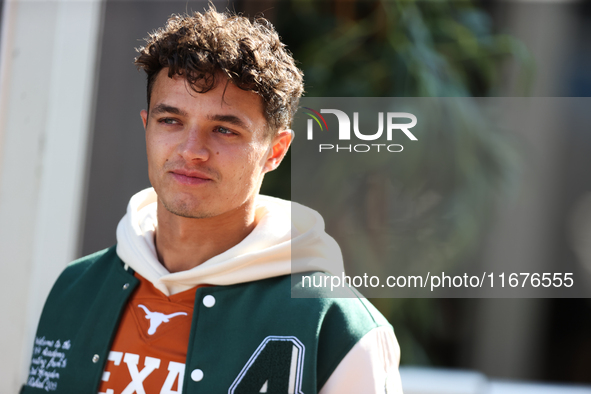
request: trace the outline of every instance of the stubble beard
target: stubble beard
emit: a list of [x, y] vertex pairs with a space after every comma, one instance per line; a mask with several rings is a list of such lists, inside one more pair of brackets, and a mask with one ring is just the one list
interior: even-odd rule
[[176, 204], [170, 204], [160, 198], [162, 205], [166, 210], [175, 215], [180, 217], [194, 219], [204, 219], [209, 218], [217, 216], [211, 212], [200, 212], [199, 210], [191, 209], [190, 204], [183, 202], [179, 202]]

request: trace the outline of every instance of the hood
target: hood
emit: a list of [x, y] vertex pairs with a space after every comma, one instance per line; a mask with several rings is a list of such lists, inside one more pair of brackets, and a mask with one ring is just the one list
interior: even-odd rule
[[157, 196], [153, 188], [148, 188], [134, 195], [129, 202], [125, 216], [121, 220], [117, 228], [117, 253], [123, 262], [149, 281], [167, 296], [204, 284], [217, 285], [229, 285], [259, 280], [294, 273], [310, 271], [321, 271], [339, 275], [344, 271], [341, 251], [336, 241], [325, 232], [323, 219], [318, 212], [297, 203], [258, 194], [256, 202], [257, 217], [261, 218], [254, 230], [241, 242], [222, 253], [187, 271], [171, 273], [158, 261], [154, 241], [154, 235], [157, 228]]

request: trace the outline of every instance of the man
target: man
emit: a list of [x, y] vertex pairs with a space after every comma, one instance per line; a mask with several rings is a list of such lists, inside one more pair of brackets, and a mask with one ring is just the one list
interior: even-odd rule
[[210, 10], [190, 16], [173, 16], [164, 27], [150, 36], [135, 62], [148, 76], [148, 110], [140, 111], [146, 134], [149, 177], [153, 187], [134, 195], [117, 229], [117, 246], [75, 261], [62, 273], [47, 300], [37, 331], [29, 377], [21, 393], [49, 391], [60, 393], [320, 393], [324, 394], [401, 392], [398, 371], [399, 350], [390, 324], [365, 300], [358, 298], [330, 299], [308, 292], [305, 298], [291, 298], [291, 289], [304, 290], [290, 275], [294, 261], [300, 272], [317, 271], [314, 275], [343, 271], [339, 247], [324, 231], [323, 219], [314, 211], [294, 203], [258, 194], [264, 174], [276, 168], [285, 156], [293, 135], [289, 128], [303, 90], [302, 76], [271, 25], [263, 20], [254, 21]]

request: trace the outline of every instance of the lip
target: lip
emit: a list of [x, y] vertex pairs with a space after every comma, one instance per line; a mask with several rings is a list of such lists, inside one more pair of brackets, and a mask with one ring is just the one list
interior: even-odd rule
[[189, 185], [199, 185], [213, 181], [210, 177], [203, 173], [198, 171], [194, 171], [182, 169], [171, 170], [170, 173], [174, 179], [178, 182], [182, 184]]

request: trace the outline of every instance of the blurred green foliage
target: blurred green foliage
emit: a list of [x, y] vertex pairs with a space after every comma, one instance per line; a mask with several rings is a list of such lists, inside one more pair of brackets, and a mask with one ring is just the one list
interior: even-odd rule
[[305, 75], [307, 95], [329, 97], [333, 96], [370, 97], [382, 96], [427, 97], [458, 96], [485, 96], [496, 95], [501, 79], [500, 61], [511, 57], [530, 64], [527, 52], [521, 43], [506, 35], [493, 32], [491, 21], [487, 14], [467, 1], [415, 1], [411, 0], [391, 1], [323, 1], [299, 0], [278, 2], [277, 25], [282, 37], [301, 64]]
[[[292, 0], [276, 2], [276, 26], [304, 73], [307, 97], [488, 97], [501, 94], [504, 64], [507, 60], [516, 61], [521, 65], [522, 74], [517, 93], [524, 94], [530, 86], [533, 64], [522, 44], [508, 35], [495, 32], [489, 15], [469, 1], [453, 1], [439, 0], [421, 2], [412, 0], [386, 1], [359, 0], [337, 1]], [[391, 181], [401, 185], [407, 199], [417, 199], [430, 193], [441, 197], [436, 207], [427, 213], [431, 216], [413, 217], [418, 233], [435, 234], [429, 241], [432, 247], [413, 256], [416, 260], [436, 255], [445, 263], [461, 261], [474, 252], [499, 190], [515, 181], [517, 161], [504, 134], [492, 132], [472, 106], [457, 105], [456, 112], [448, 115], [455, 118], [457, 126], [429, 137], [419, 155], [408, 159]], [[453, 343], [458, 339], [449, 334], [451, 308], [443, 307], [447, 300], [413, 299], [381, 299], [373, 301], [394, 325], [402, 350], [402, 363], [428, 365], [453, 365]], [[267, 176], [262, 192], [290, 199], [290, 157], [278, 169]], [[405, 258], [413, 259], [409, 246]], [[357, 188], [368, 188], [362, 179]], [[345, 208], [334, 206], [336, 212]]]

